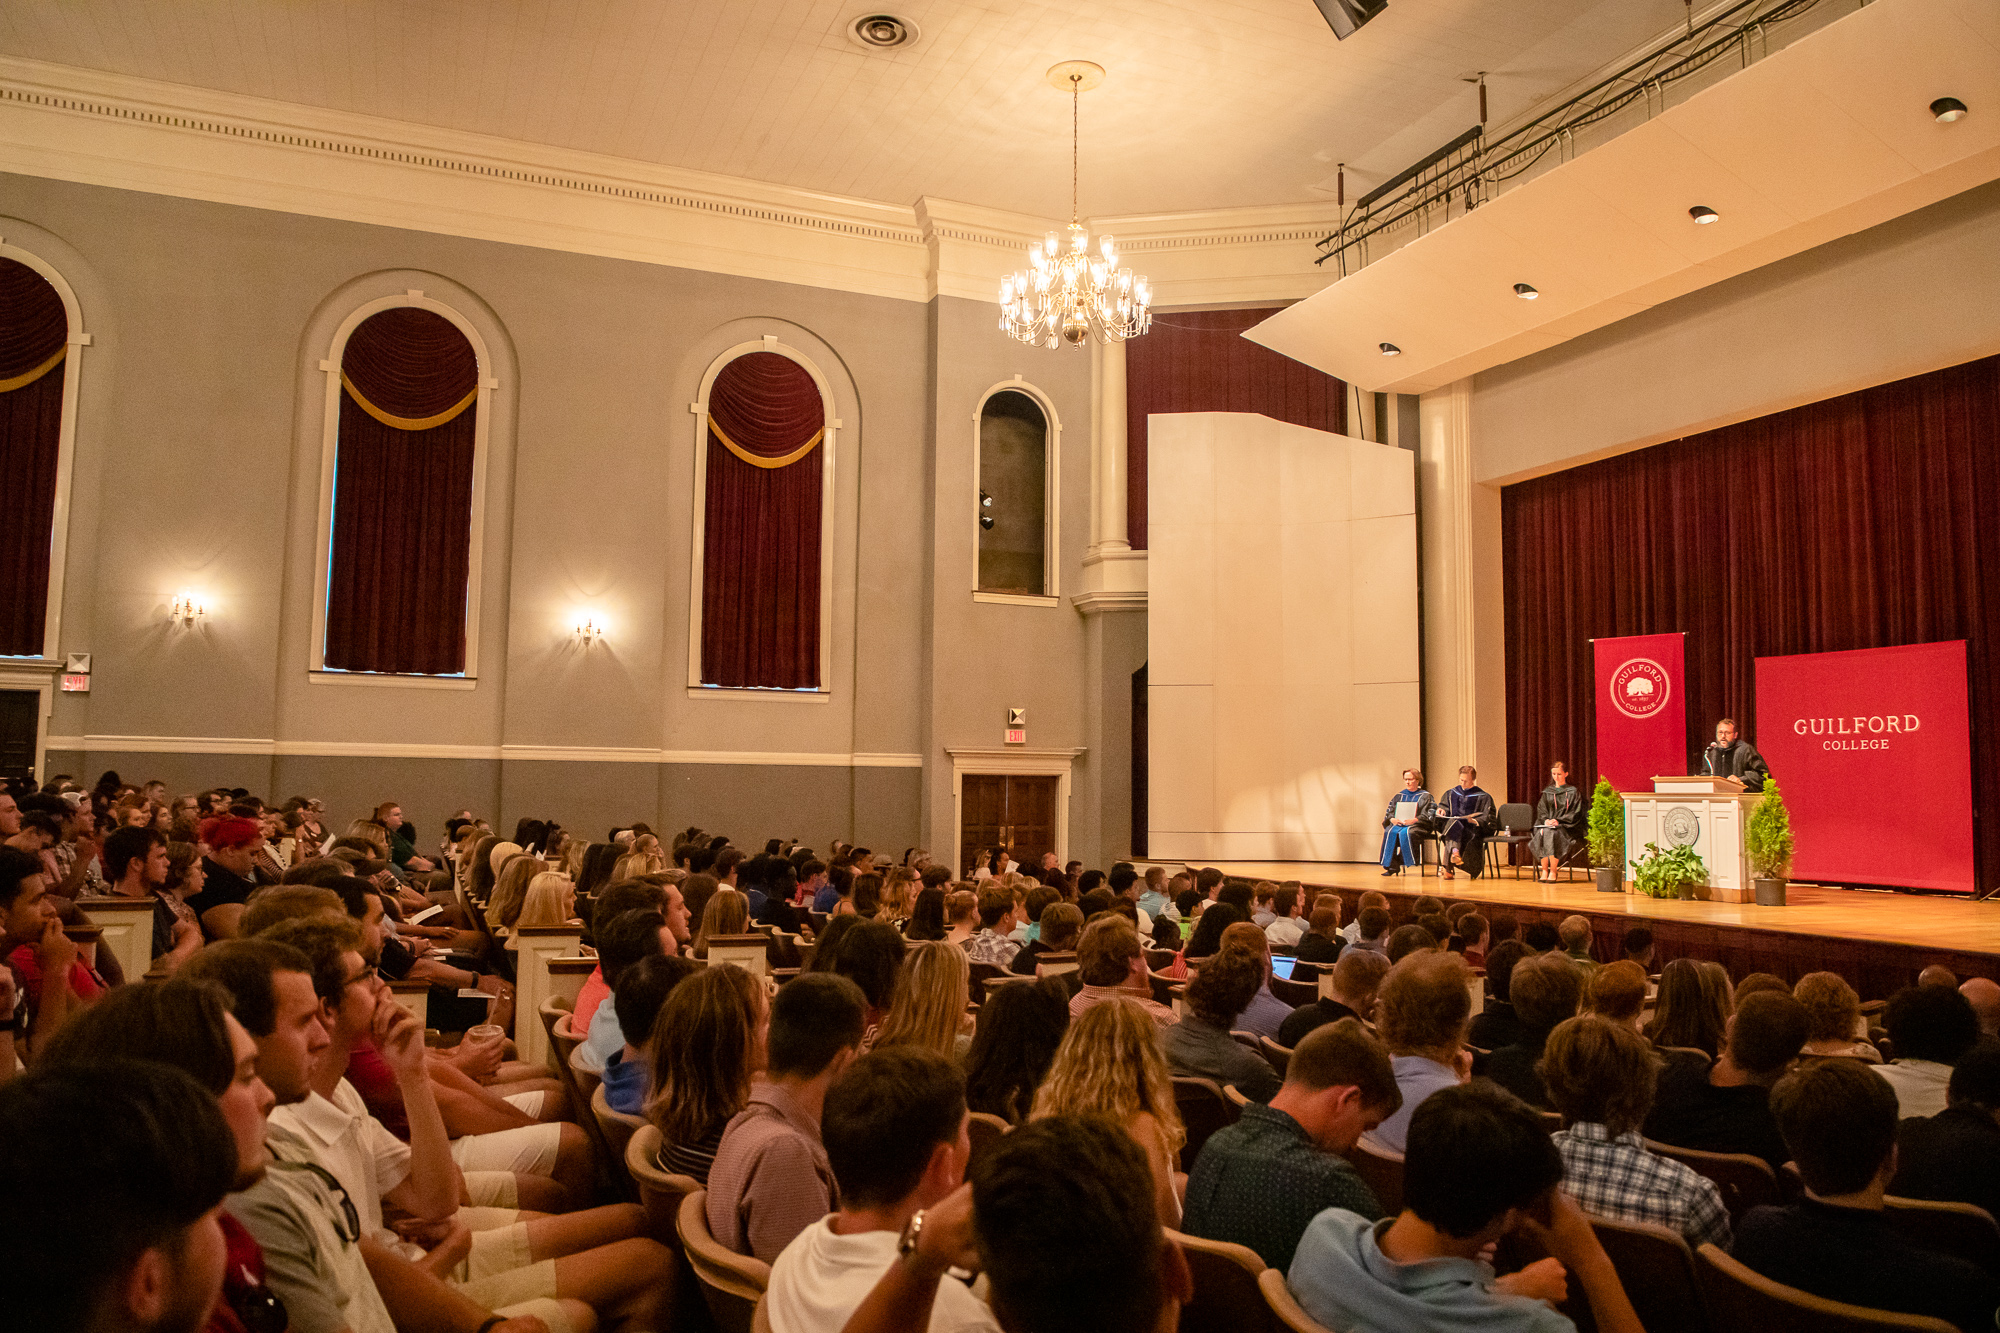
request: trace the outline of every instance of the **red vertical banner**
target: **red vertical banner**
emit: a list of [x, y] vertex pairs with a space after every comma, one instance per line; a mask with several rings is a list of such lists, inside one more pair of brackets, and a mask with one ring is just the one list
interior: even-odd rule
[[1651, 791], [1653, 776], [1682, 774], [1688, 767], [1683, 660], [1684, 636], [1680, 633], [1593, 639], [1595, 668], [1596, 772], [1572, 775], [1580, 790], [1593, 784], [1597, 775], [1606, 776], [1619, 791]]
[[1796, 847], [1792, 876], [1802, 880], [1873, 884], [1968, 893], [1975, 891], [1966, 644], [1962, 640], [1851, 651], [1756, 659], [1757, 736], [1752, 739], [1779, 784], [1788, 810]]

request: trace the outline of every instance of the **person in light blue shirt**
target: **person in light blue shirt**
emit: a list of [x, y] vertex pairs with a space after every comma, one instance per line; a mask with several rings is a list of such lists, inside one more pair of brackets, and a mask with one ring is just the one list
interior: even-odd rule
[[1392, 1056], [1392, 1066], [1403, 1100], [1401, 1109], [1362, 1139], [1363, 1145], [1379, 1153], [1402, 1153], [1413, 1112], [1431, 1095], [1459, 1084], [1469, 1075], [1469, 1059], [1464, 1043], [1470, 1018], [1469, 971], [1459, 956], [1428, 949], [1409, 954], [1389, 970], [1378, 993], [1378, 1033]]
[[[655, 1020], [673, 986], [702, 969], [695, 961], [678, 956], [654, 955], [642, 959], [623, 971], [611, 1004], [600, 1005], [599, 1013], [615, 1007], [615, 1021], [622, 1045], [607, 1058], [603, 1067], [603, 1083], [607, 1104], [618, 1113], [643, 1115], [651, 1071], [646, 1052]], [[593, 1016], [592, 1035], [597, 1036], [597, 1018]], [[637, 1040], [623, 1040], [627, 1031]]]
[[[1572, 1279], [1581, 1286], [1602, 1333], [1641, 1333], [1641, 1325], [1585, 1214], [1560, 1188], [1563, 1160], [1536, 1113], [1503, 1089], [1480, 1082], [1444, 1089], [1426, 1100], [1411, 1119], [1404, 1175], [1404, 1208], [1396, 1218], [1373, 1222], [1337, 1206], [1323, 1211], [1306, 1227], [1287, 1274], [1287, 1286], [1313, 1320], [1344, 1333], [1564, 1333], [1575, 1325], [1555, 1309]], [[1524, 1233], [1552, 1255], [1502, 1278], [1480, 1256], [1487, 1247], [1515, 1232]]]
[[1167, 881], [1164, 867], [1154, 866], [1147, 869], [1144, 876], [1144, 887], [1137, 901], [1137, 907], [1155, 922], [1163, 917], [1178, 920], [1178, 912], [1166, 890]]

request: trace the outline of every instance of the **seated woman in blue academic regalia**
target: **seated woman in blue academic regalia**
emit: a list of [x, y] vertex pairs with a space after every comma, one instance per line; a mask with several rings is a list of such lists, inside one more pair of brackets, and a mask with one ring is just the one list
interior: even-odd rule
[[1561, 863], [1585, 837], [1587, 814], [1583, 799], [1577, 789], [1569, 783], [1567, 764], [1559, 760], [1551, 767], [1551, 782], [1540, 794], [1536, 811], [1536, 824], [1530, 836], [1530, 851], [1538, 862], [1538, 882], [1554, 882]]
[[1384, 875], [1400, 874], [1403, 865], [1421, 864], [1412, 839], [1413, 832], [1430, 827], [1438, 807], [1423, 786], [1423, 776], [1419, 770], [1412, 768], [1403, 771], [1404, 787], [1391, 798], [1384, 817], [1385, 835], [1380, 856]]
[[1441, 867], [1442, 878], [1454, 878], [1454, 867], [1462, 868], [1474, 880], [1483, 873], [1484, 842], [1494, 831], [1496, 807], [1492, 797], [1477, 785], [1476, 769], [1469, 764], [1459, 768], [1459, 784], [1445, 793], [1437, 812], [1444, 822], [1443, 839], [1444, 863]]

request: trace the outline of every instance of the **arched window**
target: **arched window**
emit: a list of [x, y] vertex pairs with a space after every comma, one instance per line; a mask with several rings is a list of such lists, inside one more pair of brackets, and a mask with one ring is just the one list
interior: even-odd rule
[[0, 254], [0, 478], [5, 478], [4, 503], [0, 503], [0, 657], [54, 656], [66, 509], [59, 501], [66, 482], [76, 399], [77, 349], [86, 340], [72, 326], [75, 304], [49, 268], [9, 246], [10, 254]]
[[703, 425], [698, 686], [818, 692], [824, 684], [822, 641], [824, 501], [829, 483], [834, 427], [819, 374], [772, 338], [729, 357], [713, 372], [698, 408]]
[[435, 309], [392, 303], [360, 320], [338, 350], [339, 386], [321, 662], [325, 670], [415, 676], [458, 676], [467, 673], [468, 611], [482, 377], [479, 354], [459, 325]]
[[975, 597], [980, 600], [1053, 604], [1057, 594], [1058, 539], [1056, 466], [1059, 453], [1059, 428], [1052, 408], [1040, 392], [1018, 380], [991, 388], [976, 409], [976, 531]]

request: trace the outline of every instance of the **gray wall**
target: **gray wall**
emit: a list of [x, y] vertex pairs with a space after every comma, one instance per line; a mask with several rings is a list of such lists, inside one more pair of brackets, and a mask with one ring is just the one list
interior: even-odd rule
[[[1036, 746], [1086, 746], [1085, 622], [1073, 609], [973, 603], [972, 412], [986, 387], [1019, 374], [1053, 399], [1062, 421], [1062, 583], [1071, 592], [1087, 534], [1090, 432], [1088, 355], [1024, 348], [999, 336], [985, 305], [943, 297], [932, 305], [15, 176], [0, 176], [0, 236], [54, 263], [76, 290], [93, 343], [84, 356], [61, 650], [94, 654], [91, 693], [56, 696], [50, 735], [91, 738], [89, 753], [51, 748], [49, 770], [161, 778], [178, 789], [226, 781], [272, 796], [318, 793], [339, 818], [392, 796], [428, 827], [461, 805], [508, 822], [526, 814], [557, 818], [587, 833], [630, 819], [725, 828], [739, 838], [855, 836], [881, 849], [925, 842], [943, 857], [952, 846], [949, 745], [998, 745], [1006, 707], [1028, 706]], [[453, 306], [478, 329], [499, 385], [491, 404], [476, 685], [470, 689], [399, 688], [310, 681], [325, 380], [318, 368], [340, 321], [364, 301], [414, 288]], [[836, 416], [830, 703], [785, 703], [688, 696], [687, 671], [695, 443], [690, 404], [719, 353], [769, 333], [808, 354], [830, 383]], [[211, 612], [195, 630], [169, 629], [165, 607], [182, 587], [202, 591]], [[797, 754], [922, 756], [924, 768], [795, 762]], [[1102, 820], [1079, 800], [1071, 812], [1072, 847], [1094, 856]], [[585, 651], [568, 634], [580, 607], [608, 617], [607, 640]], [[589, 750], [700, 752], [710, 762], [608, 762]], [[515, 759], [514, 745], [580, 750], [559, 760]]]

